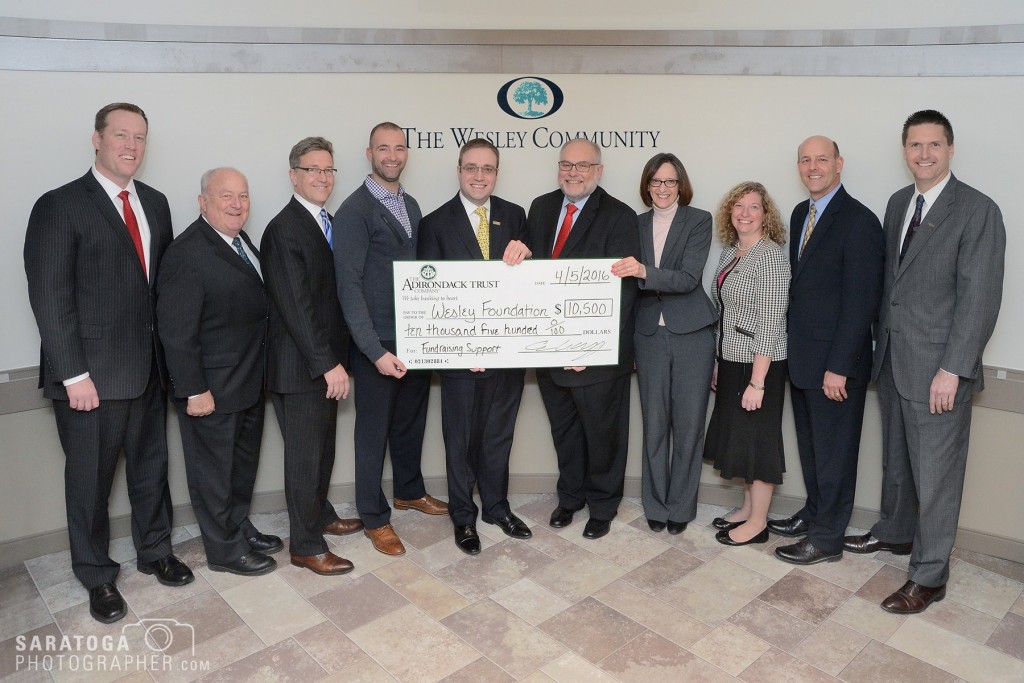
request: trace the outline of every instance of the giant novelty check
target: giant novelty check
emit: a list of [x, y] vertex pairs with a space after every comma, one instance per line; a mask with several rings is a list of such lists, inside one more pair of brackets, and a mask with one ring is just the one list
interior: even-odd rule
[[548, 367], [611, 365], [617, 363], [621, 281], [609, 271], [614, 259], [529, 260], [512, 267], [500, 261], [394, 261], [397, 355], [409, 368], [438, 369]]

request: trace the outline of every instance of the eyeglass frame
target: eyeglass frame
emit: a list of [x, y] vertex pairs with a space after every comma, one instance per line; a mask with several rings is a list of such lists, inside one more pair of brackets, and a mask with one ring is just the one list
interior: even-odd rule
[[295, 166], [294, 169], [303, 171], [311, 175], [322, 176], [326, 177], [329, 175], [334, 176], [338, 173], [338, 169], [333, 167], [324, 169], [315, 167], [307, 167]]
[[498, 170], [499, 170], [497, 166], [493, 166], [485, 165], [481, 166], [474, 164], [459, 164], [460, 169], [470, 175], [475, 175], [478, 171], [482, 171], [485, 176], [491, 176], [497, 174]]
[[571, 162], [563, 160], [559, 160], [557, 164], [560, 170], [564, 172], [570, 172], [575, 168], [580, 173], [585, 174], [595, 167], [603, 165], [599, 162], [591, 162], [587, 161], [575, 162]]
[[649, 187], [660, 187], [663, 185], [670, 189], [676, 188], [679, 184], [679, 179], [659, 179], [651, 178], [648, 183]]

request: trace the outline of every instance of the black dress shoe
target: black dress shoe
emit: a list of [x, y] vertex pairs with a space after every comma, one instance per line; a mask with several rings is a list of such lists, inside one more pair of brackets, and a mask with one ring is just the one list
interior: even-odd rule
[[911, 553], [912, 549], [912, 543], [888, 543], [874, 537], [869, 533], [859, 536], [845, 536], [843, 545], [845, 550], [856, 553], [863, 554], [884, 550], [890, 552], [895, 555], [906, 555]]
[[583, 533], [583, 537], [591, 540], [600, 538], [608, 534], [610, 530], [611, 520], [603, 520], [591, 517], [586, 524]]
[[743, 524], [746, 520], [731, 522], [721, 517], [719, 517], [712, 520], [712, 527], [719, 530], [729, 531]]
[[252, 550], [267, 554], [271, 554], [282, 550], [284, 546], [281, 538], [277, 536], [261, 533], [257, 533], [255, 536], [247, 539], [248, 544]]
[[738, 542], [733, 539], [729, 536], [730, 531], [726, 530], [718, 531], [715, 537], [718, 542], [730, 546], [740, 546], [758, 543], [756, 544], [766, 543], [769, 538], [769, 533], [766, 527], [759, 533], [747, 541]]
[[454, 534], [455, 542], [459, 549], [465, 553], [471, 555], [476, 555], [480, 553], [481, 549], [480, 539], [478, 533], [473, 525], [461, 525], [455, 527]]
[[113, 623], [123, 618], [126, 614], [126, 603], [116, 587], [112, 582], [108, 582], [89, 590], [90, 612], [93, 618], [102, 623]]
[[780, 560], [797, 565], [809, 565], [824, 562], [834, 562], [842, 559], [842, 551], [835, 553], [828, 553], [816, 547], [806, 538], [794, 544], [777, 547], [774, 552]]
[[225, 572], [243, 576], [258, 576], [272, 572], [277, 566], [276, 560], [258, 551], [253, 550], [232, 561], [223, 563], [208, 563], [209, 570], [218, 572]]
[[809, 526], [805, 520], [796, 516], [792, 516], [784, 519], [774, 520], [768, 520], [767, 527], [771, 532], [788, 537], [794, 537], [808, 534]]
[[137, 567], [140, 572], [150, 575], [156, 575], [157, 579], [161, 584], [169, 586], [181, 586], [191, 583], [194, 579], [194, 575], [187, 565], [186, 565], [172, 554], [152, 562], [137, 562]]
[[685, 530], [687, 526], [687, 522], [677, 522], [670, 520], [667, 523], [667, 529], [668, 533], [672, 535], [676, 535], [680, 534]]
[[656, 532], [660, 532], [666, 528], [666, 522], [654, 520], [648, 518], [647, 522], [651, 531]]
[[510, 512], [505, 518], [495, 518], [485, 515], [480, 515], [483, 522], [499, 526], [505, 534], [511, 537], [521, 539], [527, 539], [532, 537], [532, 532], [526, 524], [519, 518]]
[[924, 611], [931, 603], [941, 601], [946, 595], [946, 585], [935, 587], [927, 587], [912, 581], [907, 581], [901, 588], [886, 598], [881, 604], [883, 610], [897, 614], [916, 614]]
[[558, 506], [552, 513], [549, 522], [550, 526], [556, 528], [563, 528], [568, 526], [572, 523], [575, 511]]

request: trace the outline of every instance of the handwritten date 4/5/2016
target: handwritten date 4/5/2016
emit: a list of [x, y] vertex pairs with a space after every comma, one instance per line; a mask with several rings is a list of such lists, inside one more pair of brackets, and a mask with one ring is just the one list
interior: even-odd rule
[[553, 283], [560, 285], [580, 285], [590, 283], [595, 283], [610, 282], [613, 276], [611, 275], [610, 270], [599, 267], [593, 267], [585, 265], [572, 265], [574, 266], [563, 267], [556, 270], [553, 277]]

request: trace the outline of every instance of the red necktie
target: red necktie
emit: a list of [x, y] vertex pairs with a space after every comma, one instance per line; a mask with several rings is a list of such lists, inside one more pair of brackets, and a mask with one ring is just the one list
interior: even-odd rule
[[551, 258], [558, 258], [563, 248], [572, 227], [572, 217], [578, 207], [571, 203], [566, 206], [566, 213], [562, 223], [553, 249], [551, 254]]
[[144, 272], [148, 278], [141, 235], [137, 219], [131, 206], [129, 200], [129, 192], [125, 190], [117, 195], [122, 199], [123, 205], [124, 219], [130, 236], [134, 245]]

